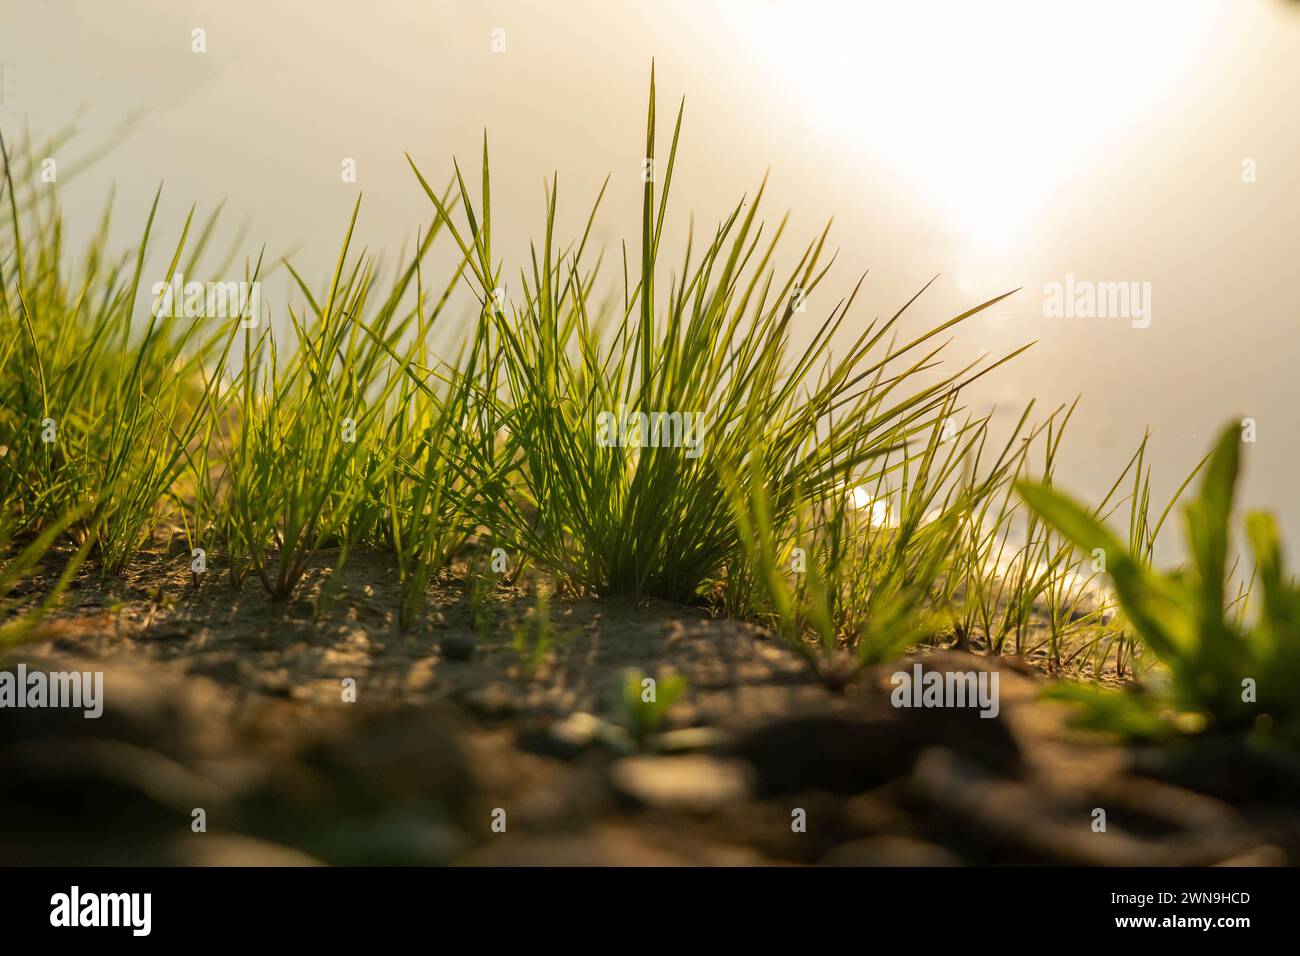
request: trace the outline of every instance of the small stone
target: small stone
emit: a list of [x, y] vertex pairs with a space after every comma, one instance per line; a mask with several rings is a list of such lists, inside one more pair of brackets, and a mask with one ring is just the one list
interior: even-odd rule
[[481, 687], [475, 687], [454, 691], [454, 698], [471, 712], [483, 720], [492, 721], [504, 720], [517, 716], [520, 709], [520, 704], [516, 696], [498, 682]]
[[721, 728], [707, 727], [693, 727], [668, 732], [652, 736], [646, 739], [646, 747], [664, 754], [682, 754], [708, 752], [717, 752], [731, 745], [734, 741], [734, 736]]
[[471, 658], [476, 644], [476, 637], [471, 631], [452, 631], [443, 635], [440, 641], [440, 651], [447, 660], [466, 661]]
[[616, 753], [625, 754], [635, 752], [637, 746], [625, 729], [586, 712], [575, 712], [567, 717], [551, 723], [539, 733], [531, 734], [521, 739], [520, 746], [532, 752], [564, 759], [572, 759], [591, 749], [602, 747]]
[[610, 767], [610, 779], [614, 789], [626, 798], [643, 805], [656, 808], [708, 812], [728, 804], [739, 803], [749, 798], [753, 788], [753, 770], [744, 760], [716, 758], [697, 754], [680, 756], [633, 756], [619, 759]]

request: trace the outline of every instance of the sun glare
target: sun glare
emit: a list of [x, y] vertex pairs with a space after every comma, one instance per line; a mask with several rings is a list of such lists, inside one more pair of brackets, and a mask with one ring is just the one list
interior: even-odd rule
[[[810, 132], [837, 143], [862, 160], [864, 173], [883, 169], [921, 198], [958, 237], [972, 244], [1002, 246], [1019, 241], [1051, 194], [1084, 172], [1097, 155], [1144, 121], [1193, 66], [1217, 19], [1230, 13], [1229, 5], [1192, 2], [1137, 4], [1104, 0], [1081, 9], [1042, 2], [873, 4], [764, 3], [730, 8], [729, 23], [744, 23], [749, 52], [793, 110], [801, 111]], [[986, 25], [994, 13], [1001, 26], [993, 36]]]

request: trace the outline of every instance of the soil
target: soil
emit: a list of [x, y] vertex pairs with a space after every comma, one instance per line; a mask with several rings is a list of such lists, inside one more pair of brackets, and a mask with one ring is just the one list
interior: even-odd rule
[[[498, 593], [493, 633], [476, 638], [461, 583], [452, 573], [432, 587], [426, 618], [404, 633], [396, 626], [397, 573], [380, 555], [353, 555], [321, 598], [326, 567], [312, 571], [294, 602], [274, 604], [252, 578], [239, 591], [214, 575], [196, 590], [183, 563], [160, 548], [144, 553], [124, 578], [86, 574], [28, 644], [9, 651], [3, 666], [104, 672], [104, 716], [87, 720], [79, 710], [7, 710], [0, 714], [0, 859], [9, 864], [300, 864], [639, 865], [1286, 864], [1300, 862], [1300, 773], [1229, 742], [1187, 753], [1126, 747], [1070, 728], [1060, 705], [1039, 698], [1046, 678], [1028, 662], [931, 647], [864, 673], [841, 693], [828, 690], [799, 656], [759, 627], [660, 602], [553, 598], [551, 611], [560, 639], [541, 666], [531, 673], [512, 644], [511, 627], [533, 603], [520, 589]], [[1001, 707], [995, 719], [971, 709], [893, 708], [890, 675], [917, 662], [930, 670], [999, 672]], [[633, 741], [617, 693], [628, 667], [661, 679], [672, 671], [686, 679], [686, 691], [654, 733]]]

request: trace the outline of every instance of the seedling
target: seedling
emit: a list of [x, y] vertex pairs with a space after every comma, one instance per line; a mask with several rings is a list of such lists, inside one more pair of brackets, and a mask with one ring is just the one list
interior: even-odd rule
[[529, 680], [534, 678], [553, 649], [559, 635], [550, 620], [549, 593], [539, 588], [534, 606], [522, 620], [513, 626], [512, 633], [512, 646], [516, 653], [522, 670]]
[[671, 708], [685, 694], [687, 683], [684, 677], [668, 671], [660, 671], [656, 678], [648, 678], [640, 669], [626, 669], [619, 677], [616, 689], [616, 706], [631, 737], [639, 741], [661, 726]]
[[487, 639], [495, 630], [497, 616], [494, 595], [499, 582], [499, 575], [476, 564], [471, 566], [467, 576], [465, 594], [471, 620], [471, 628], [480, 641]]

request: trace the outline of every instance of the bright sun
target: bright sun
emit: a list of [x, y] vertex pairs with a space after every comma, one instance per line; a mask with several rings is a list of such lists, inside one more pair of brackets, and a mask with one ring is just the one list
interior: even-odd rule
[[1231, 5], [1205, 0], [1135, 3], [1130, 0], [1099, 0], [1077, 5], [1026, 0], [931, 2], [909, 3], [743, 3], [726, 7], [727, 22], [762, 70], [791, 109], [802, 111], [809, 128], [861, 156], [865, 164], [880, 164], [929, 203], [957, 235], [972, 244], [1001, 246], [1021, 238], [1046, 199], [1085, 170], [1098, 151], [1141, 124], [1177, 86], [1180, 73], [1193, 67], [1218, 18], [1230, 14]]

